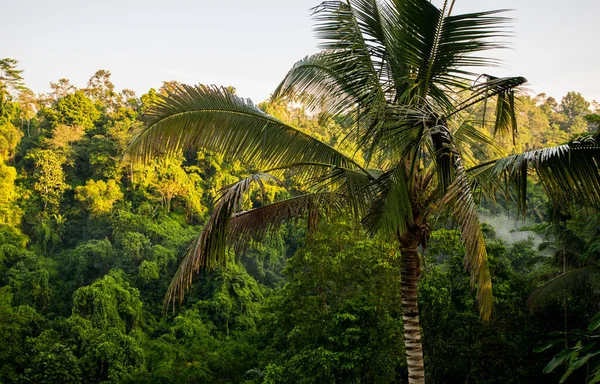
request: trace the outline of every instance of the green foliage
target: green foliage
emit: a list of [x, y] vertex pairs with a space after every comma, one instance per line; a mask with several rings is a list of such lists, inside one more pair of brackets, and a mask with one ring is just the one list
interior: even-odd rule
[[[381, 108], [376, 78], [370, 77], [366, 51], [379, 56], [377, 24], [367, 17], [371, 1], [352, 0], [353, 14], [342, 4], [326, 3], [317, 14], [335, 20], [342, 29], [320, 30], [327, 42], [342, 48], [340, 56], [310, 58], [285, 79], [318, 80], [305, 64], [344, 64], [332, 67], [346, 82], [343, 89], [326, 88], [337, 97], [330, 99], [307, 96], [308, 109], [296, 103], [306, 95], [261, 103], [258, 108], [235, 95], [235, 88], [192, 88], [171, 81], [139, 98], [130, 90], [116, 90], [106, 69], [96, 72], [82, 91], [63, 78], [51, 84], [51, 94], [39, 96], [24, 88], [22, 74], [15, 59], [0, 59], [0, 383], [176, 383], [403, 382], [407, 370], [401, 332], [399, 255], [366, 235], [348, 216], [349, 212], [369, 214], [358, 192], [375, 179], [383, 181], [375, 190], [384, 209], [370, 214], [390, 214], [386, 228], [395, 228], [396, 200], [400, 196], [399, 181], [411, 186], [410, 165], [394, 166], [415, 132], [404, 125], [382, 125], [382, 117], [396, 123], [403, 110]], [[596, 368], [595, 343], [597, 330], [584, 331], [599, 306], [595, 273], [586, 275], [585, 284], [567, 295], [568, 321], [564, 329], [562, 300], [549, 300], [533, 314], [526, 309], [531, 291], [561, 273], [555, 257], [542, 256], [528, 240], [510, 244], [494, 238], [492, 227], [484, 227], [494, 294], [494, 307], [489, 325], [482, 325], [463, 262], [465, 250], [457, 233], [441, 215], [432, 230], [422, 264], [419, 297], [428, 383], [558, 383], [566, 367], [569, 383], [582, 381]], [[547, 96], [524, 97], [516, 104], [519, 135], [514, 143], [499, 136], [489, 145], [496, 121], [510, 131], [512, 118], [501, 110], [512, 103], [507, 90], [520, 79], [481, 78], [475, 85], [475, 97], [492, 96], [487, 106], [457, 97], [466, 112], [445, 120], [468, 167], [508, 153], [561, 144], [578, 134], [596, 130], [599, 120], [589, 113], [589, 103], [573, 91], [559, 103]], [[183, 88], [212, 98], [200, 106], [204, 117], [216, 118], [228, 131], [215, 132], [217, 126], [204, 120], [206, 130], [195, 137], [212, 150], [175, 151], [172, 156], [141, 165], [120, 162], [123, 151], [143, 126], [142, 113], [165, 107], [165, 97]], [[232, 228], [223, 244], [239, 251], [222, 253], [228, 264], [193, 278], [194, 285], [181, 305], [164, 312], [163, 301], [172, 277], [200, 229], [211, 224], [207, 215], [232, 202]], [[538, 223], [557, 217], [585, 244], [569, 240], [568, 266], [575, 271], [595, 264], [599, 247], [597, 217], [589, 210], [555, 213], [548, 211], [543, 181], [535, 177], [526, 180], [528, 217]], [[429, 78], [423, 49], [415, 46], [408, 49], [420, 78], [395, 77], [395, 86], [405, 90], [404, 96], [421, 95], [426, 83], [433, 84], [427, 97], [447, 106], [435, 89], [445, 57], [438, 58]], [[566, 328], [570, 347], [550, 374], [541, 372], [563, 342]], [[506, 214], [513, 196], [498, 196], [497, 205], [483, 204], [488, 215]], [[415, 164], [415, 172], [433, 169], [426, 161], [449, 145], [443, 142]], [[268, 165], [284, 167], [274, 172], [280, 182], [255, 174], [258, 166]], [[386, 41], [403, 47], [410, 37], [394, 29]], [[508, 158], [497, 175], [510, 174], [523, 158]], [[446, 174], [445, 168], [422, 190], [432, 194]], [[220, 115], [229, 104], [251, 121]], [[552, 347], [534, 355], [533, 349], [550, 334]], [[346, 197], [342, 218], [324, 206], [341, 208], [340, 194]], [[565, 155], [581, 143], [559, 149], [571, 163], [578, 157]], [[277, 152], [296, 141], [300, 152]], [[288, 170], [289, 162], [309, 160], [330, 164], [296, 164]], [[437, 145], [435, 132], [427, 131], [427, 145]], [[404, 20], [418, 29], [428, 20]], [[531, 153], [527, 165], [541, 165]], [[401, 209], [418, 208], [422, 198]], [[155, 122], [157, 130], [168, 126], [163, 120]], [[152, 149], [162, 155], [169, 146]], [[462, 42], [451, 49], [469, 48]], [[435, 160], [446, 167], [443, 155]], [[469, 113], [469, 123], [458, 124]], [[304, 193], [313, 180], [315, 189]], [[379, 71], [381, 61], [372, 60]]]
[[487, 231], [487, 245], [494, 285], [494, 315], [487, 326], [479, 322], [476, 304], [470, 292], [468, 275], [464, 273], [461, 260], [464, 248], [460, 243], [460, 234], [456, 231], [441, 229], [432, 233], [428, 250], [424, 276], [419, 287], [419, 301], [424, 337], [424, 351], [431, 363], [428, 370], [428, 381], [435, 383], [463, 383], [467, 377], [469, 382], [486, 383], [546, 383], [548, 378], [543, 378], [540, 374], [543, 364], [533, 353], [532, 346], [554, 327], [560, 324], [559, 318], [552, 325], [545, 315], [531, 314], [526, 307], [527, 297], [530, 291], [530, 276], [535, 272], [535, 263], [526, 264], [522, 262], [533, 260], [536, 254], [530, 240], [509, 245], [495, 238]]
[[584, 97], [578, 92], [569, 92], [562, 98], [560, 106], [561, 110], [570, 120], [586, 115], [590, 112], [590, 103], [584, 99]]
[[[556, 354], [544, 369], [544, 373], [551, 373], [561, 366], [566, 366], [566, 370], [558, 383], [564, 383], [577, 370], [586, 371], [585, 382], [592, 384], [600, 382], [600, 359], [596, 356], [600, 355], [600, 346], [597, 341], [598, 337], [598, 329], [600, 326], [600, 313], [597, 313], [591, 320], [586, 330], [572, 330], [567, 337], [569, 344], [574, 346], [570, 348], [566, 348]], [[540, 347], [535, 351], [540, 352], [545, 351], [563, 343], [565, 336], [564, 334], [556, 332], [546, 345]]]
[[32, 188], [35, 193], [37, 198], [41, 201], [44, 211], [56, 212], [57, 211], [64, 193], [69, 187], [65, 182], [65, 175], [62, 166], [64, 159], [53, 151], [37, 149], [27, 155], [26, 160], [32, 164]]
[[4, 98], [5, 94], [12, 90], [17, 89], [23, 86], [23, 79], [22, 74], [23, 70], [17, 69], [18, 61], [14, 59], [10, 58], [5, 58], [0, 60], [0, 94]]
[[79, 244], [76, 248], [66, 251], [64, 256], [63, 267], [66, 273], [71, 275], [71, 281], [77, 285], [81, 285], [88, 284], [96, 279], [101, 277], [108, 273], [111, 268], [115, 266], [116, 262], [116, 253], [109, 240], [105, 239], [103, 240], [92, 240]]
[[119, 185], [113, 180], [109, 180], [107, 183], [101, 180], [97, 181], [92, 180], [88, 180], [85, 186], [80, 186], [75, 189], [75, 198], [83, 203], [91, 215], [100, 215], [110, 212], [115, 202], [123, 198], [123, 194], [120, 189]]
[[85, 94], [93, 100], [99, 105], [104, 108], [114, 108], [116, 101], [116, 94], [114, 90], [114, 85], [110, 80], [111, 72], [104, 70], [99, 70], [88, 80], [88, 86], [85, 90]]
[[17, 175], [16, 169], [0, 162], [0, 224], [19, 225], [21, 218], [21, 211], [16, 204], [16, 202], [18, 195], [15, 186], [15, 182]]
[[128, 332], [139, 327], [141, 319], [142, 309], [142, 304], [139, 297], [139, 291], [127, 282], [122, 272], [113, 272], [88, 286], [79, 288], [73, 295], [73, 315], [81, 317], [90, 321], [93, 327], [103, 330], [107, 330], [113, 328], [121, 332]]
[[82, 382], [82, 376], [79, 362], [72, 349], [68, 346], [61, 343], [59, 334], [52, 330], [46, 330], [38, 337], [28, 339], [29, 343], [32, 359], [25, 371], [24, 376], [24, 382], [29, 383], [51, 384], [56, 383], [78, 383]]
[[88, 99], [82, 91], [78, 91], [68, 94], [60, 98], [53, 104], [51, 108], [44, 111], [48, 121], [53, 127], [62, 124], [69, 126], [80, 126], [87, 130], [91, 130], [100, 117], [100, 113], [89, 98]]
[[19, 379], [24, 367], [27, 363], [27, 353], [28, 353], [26, 341], [28, 337], [33, 337], [38, 334], [44, 323], [44, 317], [34, 309], [28, 306], [12, 306], [13, 295], [10, 291], [10, 287], [6, 286], [0, 289], [0, 379], [3, 382], [17, 382]]
[[206, 211], [205, 205], [203, 207], [202, 181], [198, 173], [199, 168], [195, 167], [184, 167], [182, 157], [174, 157], [157, 160], [149, 166], [140, 168], [136, 180], [140, 186], [149, 190], [153, 198], [160, 202], [162, 208], [168, 213], [171, 211], [174, 201], [183, 203], [183, 207], [187, 213], [189, 217], [201, 217]]
[[81, 359], [83, 367], [83, 375], [87, 378], [88, 382], [109, 382], [116, 383], [123, 382], [129, 377], [145, 370], [144, 361], [144, 352], [134, 337], [130, 336], [111, 328], [97, 338]]
[[159, 278], [159, 273], [160, 269], [158, 264], [156, 262], [144, 260], [140, 265], [138, 275], [144, 282], [148, 283]]
[[284, 272], [289, 281], [272, 300], [266, 310], [264, 325], [272, 343], [266, 351], [265, 383], [342, 383], [375, 382], [379, 383], [396, 382], [403, 365], [400, 353], [404, 347], [397, 336], [402, 332], [401, 313], [398, 306], [400, 281], [397, 267], [398, 261], [396, 253], [372, 241], [366, 241], [349, 224], [339, 221], [331, 224], [322, 225], [306, 247], [297, 252], [288, 262]]
[[206, 314], [212, 323], [228, 336], [231, 334], [238, 335], [244, 332], [254, 331], [259, 314], [260, 303], [263, 298], [263, 289], [258, 284], [245, 270], [241, 265], [233, 263], [215, 271], [206, 281], [200, 289], [199, 296], [200, 300], [194, 304], [195, 308]]
[[15, 154], [16, 148], [22, 137], [23, 133], [16, 127], [5, 117], [0, 117], [0, 161], [5, 161], [13, 158]]

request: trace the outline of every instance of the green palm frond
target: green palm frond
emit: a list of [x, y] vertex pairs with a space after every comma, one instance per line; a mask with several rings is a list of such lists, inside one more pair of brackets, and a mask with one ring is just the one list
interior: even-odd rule
[[346, 198], [348, 205], [351, 209], [355, 218], [360, 218], [365, 214], [372, 199], [373, 193], [372, 184], [383, 172], [374, 168], [368, 170], [363, 168], [356, 170], [320, 163], [295, 163], [267, 170], [266, 172], [273, 173], [283, 170], [288, 171], [287, 175], [294, 177], [294, 179], [304, 185], [306, 190], [316, 192], [322, 192], [326, 191], [335, 193]]
[[484, 82], [476, 84], [470, 89], [471, 95], [459, 104], [455, 106], [455, 110], [447, 115], [448, 117], [452, 116], [468, 108], [481, 102], [499, 95], [504, 95], [509, 92], [526, 83], [528, 81], [523, 77], [512, 77], [498, 78], [487, 75], [483, 75], [488, 79]]
[[405, 234], [413, 221], [413, 215], [406, 171], [404, 164], [399, 164], [393, 169], [383, 174], [372, 183], [374, 197], [368, 212], [362, 221], [368, 233], [372, 235], [381, 234], [387, 239], [396, 239], [400, 236]]
[[492, 296], [492, 285], [487, 256], [486, 247], [477, 212], [477, 206], [475, 202], [471, 186], [463, 166], [460, 156], [455, 156], [455, 166], [456, 178], [450, 186], [443, 202], [452, 208], [453, 216], [459, 226], [461, 233], [461, 238], [465, 245], [466, 250], [465, 261], [465, 267], [470, 271], [471, 279], [471, 284], [476, 287], [480, 313], [481, 317], [484, 321], [488, 321], [490, 317], [493, 303]]
[[368, 174], [339, 167], [333, 167], [329, 172], [314, 180], [309, 186], [310, 190], [323, 191], [333, 191], [337, 194], [344, 197], [353, 214], [354, 218], [358, 220], [365, 215], [373, 199], [373, 192], [374, 194], [373, 184], [377, 182], [376, 174], [379, 172], [372, 171]]
[[514, 90], [510, 89], [499, 93], [497, 97], [496, 108], [496, 120], [494, 126], [494, 134], [501, 133], [501, 134], [512, 133], [513, 144], [516, 144], [516, 137], [518, 133], [517, 124], [515, 102], [515, 95]]
[[354, 170], [342, 167], [319, 163], [297, 163], [286, 165], [268, 170], [265, 172], [272, 173], [284, 170], [297, 181], [304, 185], [307, 191], [320, 192], [333, 192], [346, 198], [348, 206], [352, 209], [353, 216], [357, 219], [365, 215], [373, 195], [372, 183], [383, 173], [380, 170], [374, 169], [367, 170], [362, 168], [358, 170]]
[[360, 168], [356, 162], [324, 143], [262, 112], [249, 100], [242, 99], [222, 87], [200, 85], [196, 86], [180, 85], [167, 97], [161, 96], [159, 102], [146, 113], [147, 124], [144, 130], [135, 138], [125, 153], [135, 159], [145, 160], [159, 153], [173, 153], [183, 149], [191, 148], [212, 150], [257, 166], [264, 169], [297, 162], [319, 162], [351, 168]]
[[235, 205], [239, 205], [242, 195], [247, 192], [253, 182], [257, 182], [266, 175], [252, 176], [232, 186], [221, 199], [207, 224], [196, 240], [192, 243], [187, 252], [170, 284], [164, 301], [165, 309], [170, 305], [175, 305], [177, 301], [182, 302], [186, 293], [191, 288], [193, 276], [203, 271], [209, 271], [218, 266], [222, 266], [226, 263], [225, 251], [229, 246], [236, 252], [241, 252], [254, 240], [262, 240], [266, 234], [276, 232], [284, 221], [308, 214], [309, 229], [314, 229], [321, 209], [329, 212], [342, 210], [346, 203], [345, 198], [335, 193], [323, 192], [297, 196], [246, 211], [240, 211], [233, 213]]
[[528, 299], [528, 305], [531, 310], [534, 311], [538, 309], [560, 294], [566, 292], [575, 292], [588, 284], [592, 281], [591, 277], [600, 275], [600, 268], [596, 265], [590, 265], [573, 269], [557, 276], [532, 292]]
[[201, 233], [190, 246], [169, 288], [165, 304], [176, 299], [182, 301], [185, 293], [192, 283], [193, 276], [203, 270], [211, 270], [218, 266], [223, 266], [226, 261], [226, 255], [228, 227], [234, 213], [241, 210], [244, 199], [253, 186], [258, 185], [261, 189], [265, 181], [280, 182], [269, 174], [259, 173], [244, 179], [223, 189], [212, 214]]
[[452, 110], [454, 103], [448, 96], [448, 89], [466, 89], [478, 75], [464, 68], [489, 67], [499, 63], [495, 60], [475, 54], [486, 50], [504, 48], [505, 44], [498, 40], [508, 37], [506, 24], [511, 20], [497, 15], [504, 10], [455, 15], [450, 15], [452, 2], [446, 1], [440, 10], [427, 0], [394, 0], [387, 6], [389, 10], [385, 13], [390, 19], [386, 22], [390, 29], [388, 40], [390, 61], [393, 68], [399, 70], [396, 76], [396, 83], [402, 85], [398, 88], [401, 103], [413, 104], [415, 99], [431, 96], [442, 106], [448, 110]]
[[478, 164], [477, 158], [489, 158], [490, 155], [502, 156], [506, 154], [503, 149], [498, 142], [484, 130], [478, 128], [476, 122], [472, 121], [462, 121], [458, 127], [452, 132], [453, 142], [459, 147], [464, 158], [467, 151], [472, 152], [474, 156], [469, 157], [471, 164]]
[[[380, 104], [385, 101], [379, 80], [384, 64], [381, 39], [383, 33], [374, 22], [378, 19], [375, 1], [353, 1], [359, 8], [355, 9], [348, 4], [338, 1], [326, 1], [313, 9], [316, 25], [316, 33], [321, 42], [322, 52], [304, 59], [295, 64], [275, 91], [272, 97], [277, 98], [294, 95], [298, 97], [311, 108], [320, 107], [325, 103], [328, 111], [333, 114], [355, 110], [357, 103], [363, 106], [362, 113], [368, 116], [373, 113], [372, 106]], [[372, 7], [365, 6], [371, 2]]]
[[535, 172], [551, 199], [557, 203], [566, 206], [571, 206], [576, 203], [594, 207], [600, 207], [600, 146], [596, 137], [588, 136], [574, 140], [567, 144], [523, 153], [502, 158], [473, 167], [468, 171], [476, 174], [482, 186], [492, 186], [486, 192], [492, 196], [497, 190], [498, 183], [493, 181], [503, 180], [511, 193], [515, 196], [520, 214], [526, 213], [527, 180], [530, 170]]
[[435, 162], [435, 168], [438, 178], [439, 187], [444, 195], [455, 178], [455, 155], [453, 138], [449, 130], [443, 125], [438, 125], [428, 130], [429, 135], [431, 139], [431, 155]]
[[[284, 221], [299, 217], [306, 213], [310, 216], [317, 214], [321, 209], [328, 212], [339, 211], [347, 204], [344, 196], [335, 193], [327, 192], [317, 192], [293, 197], [250, 210], [237, 213], [232, 218], [228, 228], [228, 244], [233, 247], [237, 253], [241, 253], [248, 245], [253, 240], [261, 241], [268, 232], [276, 232]], [[308, 217], [308, 224], [314, 224], [317, 217]]]
[[406, 158], [416, 158], [430, 135], [430, 130], [438, 126], [442, 117], [428, 103], [422, 105], [410, 106], [399, 106], [388, 105], [385, 110], [384, 121], [380, 124], [369, 127], [363, 132], [363, 137], [359, 139], [359, 144], [366, 148], [367, 161], [374, 161], [378, 163], [386, 162], [390, 164], [395, 164]]
[[357, 103], [365, 97], [365, 90], [371, 84], [349, 82], [348, 73], [357, 69], [352, 63], [347, 63], [348, 59], [339, 60], [340, 53], [330, 52], [322, 52], [301, 60], [294, 65], [272, 95], [273, 99], [285, 98], [293, 96], [310, 109], [324, 108], [331, 114], [347, 113], [355, 108]]

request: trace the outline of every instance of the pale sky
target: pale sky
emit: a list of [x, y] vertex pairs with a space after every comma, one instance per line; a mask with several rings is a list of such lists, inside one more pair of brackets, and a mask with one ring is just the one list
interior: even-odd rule
[[[318, 4], [320, 0], [102, 0], [0, 0], [0, 56], [19, 60], [28, 86], [38, 93], [49, 91], [49, 82], [65, 77], [79, 87], [85, 87], [88, 79], [98, 69], [110, 70], [116, 89], [131, 88], [141, 95], [152, 87], [158, 88], [163, 80], [236, 86], [239, 96], [251, 97], [256, 103], [268, 98], [287, 71], [297, 60], [317, 51], [309, 9]], [[558, 98], [572, 90], [579, 91], [589, 100], [600, 100], [600, 51], [598, 22], [600, 0], [457, 0], [454, 13], [504, 8], [514, 9], [509, 15], [515, 19], [513, 49], [500, 52], [496, 55], [506, 61], [506, 69], [490, 70], [490, 74], [526, 76], [532, 91], [543, 92]]]

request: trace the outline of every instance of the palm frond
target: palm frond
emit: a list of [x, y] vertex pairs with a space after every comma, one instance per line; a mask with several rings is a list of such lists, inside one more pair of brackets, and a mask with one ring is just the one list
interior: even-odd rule
[[490, 154], [498, 156], [506, 155], [503, 149], [496, 140], [487, 133], [487, 131], [478, 128], [477, 124], [473, 121], [462, 121], [456, 129], [452, 133], [454, 143], [460, 148], [461, 152], [464, 156], [467, 151], [472, 152], [474, 156], [469, 157], [470, 164], [476, 164], [478, 158], [489, 158]]
[[431, 140], [431, 154], [432, 158], [435, 162], [435, 169], [438, 176], [439, 187], [444, 195], [455, 178], [455, 163], [454, 158], [455, 154], [454, 147], [453, 138], [449, 130], [443, 124], [439, 124], [427, 130]]
[[[321, 208], [328, 212], [339, 211], [346, 205], [345, 197], [336, 193], [326, 192], [317, 192], [319, 193], [306, 194], [293, 197], [250, 210], [237, 213], [232, 217], [228, 227], [228, 244], [234, 248], [237, 253], [242, 252], [252, 240], [261, 241], [268, 232], [276, 232], [284, 221], [301, 216], [306, 213], [313, 215], [318, 213]], [[310, 216], [308, 220], [309, 225], [314, 224], [316, 218]]]
[[483, 75], [488, 79], [484, 82], [476, 84], [470, 89], [471, 95], [466, 99], [456, 106], [454, 111], [448, 114], [448, 118], [472, 106], [487, 99], [492, 98], [499, 95], [503, 95], [520, 86], [526, 83], [528, 81], [523, 77], [510, 77], [498, 78], [487, 75]]
[[474, 54], [486, 50], [502, 48], [506, 45], [497, 39], [507, 37], [506, 25], [509, 19], [497, 16], [503, 10], [455, 15], [450, 15], [450, 3], [446, 1], [440, 10], [427, 0], [394, 0], [387, 8], [389, 32], [388, 43], [392, 68], [397, 69], [396, 84], [400, 84], [399, 91], [401, 103], [414, 104], [415, 98], [425, 99], [426, 96], [432, 96], [445, 110], [452, 110], [453, 103], [445, 89], [466, 89], [477, 75], [463, 68], [486, 67], [498, 64], [495, 60]]
[[480, 313], [481, 318], [485, 321], [489, 320], [492, 308], [492, 285], [487, 256], [486, 247], [477, 212], [477, 208], [471, 187], [462, 163], [460, 156], [454, 156], [456, 178], [450, 186], [446, 195], [443, 200], [444, 204], [448, 205], [453, 210], [453, 215], [459, 226], [461, 233], [461, 238], [465, 245], [466, 250], [465, 261], [465, 268], [470, 271], [471, 279], [471, 284], [476, 287]]
[[596, 265], [590, 265], [574, 269], [573, 269], [557, 276], [532, 292], [528, 299], [528, 305], [531, 311], [535, 311], [545, 305], [559, 294], [566, 292], [574, 292], [590, 283], [592, 276], [598, 276], [600, 273], [600, 268]]
[[368, 233], [372, 235], [381, 234], [387, 239], [395, 239], [407, 232], [409, 227], [413, 221], [413, 216], [410, 193], [409, 193], [406, 169], [403, 164], [398, 164], [395, 168], [383, 174], [378, 178], [372, 182], [374, 197], [368, 212], [362, 221]]
[[360, 168], [357, 163], [333, 148], [306, 134], [262, 112], [249, 100], [242, 99], [222, 87], [200, 85], [196, 86], [180, 85], [167, 97], [161, 96], [159, 102], [146, 113], [147, 124], [144, 130], [135, 138], [125, 153], [135, 159], [145, 160], [156, 154], [163, 152], [171, 153], [192, 148], [217, 151], [226, 156], [239, 159], [263, 169], [296, 162], [319, 162], [351, 168]]
[[600, 146], [596, 137], [588, 136], [574, 140], [567, 144], [523, 153], [506, 157], [478, 165], [470, 169], [469, 173], [476, 173], [482, 186], [489, 185], [493, 186], [486, 192], [492, 196], [497, 190], [498, 183], [493, 181], [504, 180], [507, 191], [513, 194], [517, 201], [520, 215], [526, 213], [527, 181], [530, 169], [536, 173], [550, 198], [558, 204], [566, 206], [571, 206], [575, 203], [593, 207], [600, 207]]
[[378, 17], [376, 1], [356, 0], [348, 4], [338, 1], [326, 1], [313, 9], [317, 37], [321, 42], [322, 52], [304, 59], [295, 64], [273, 94], [274, 98], [296, 96], [310, 108], [326, 106], [327, 111], [334, 114], [355, 110], [357, 104], [362, 105], [362, 113], [368, 115], [378, 108], [371, 108], [385, 101], [379, 81], [384, 51], [381, 40], [382, 36], [381, 26], [377, 24]]
[[188, 249], [186, 255], [182, 261], [178, 270], [171, 283], [165, 300], [165, 304], [176, 299], [182, 302], [185, 292], [191, 287], [193, 276], [203, 270], [211, 270], [218, 266], [223, 266], [226, 261], [226, 254], [228, 231], [229, 224], [235, 212], [240, 210], [244, 199], [253, 186], [257, 183], [262, 189], [263, 181], [279, 181], [267, 173], [258, 173], [224, 188], [221, 195], [216, 204], [213, 212], [201, 233]]
[[333, 192], [346, 199], [348, 205], [351, 209], [353, 217], [357, 220], [365, 215], [373, 196], [373, 191], [370, 184], [383, 173], [379, 170], [375, 169], [364, 169], [356, 170], [319, 163], [297, 163], [285, 165], [265, 171], [271, 173], [282, 171], [286, 171], [285, 175], [294, 179], [304, 185], [306, 191], [321, 192]]
[[510, 18], [499, 16], [507, 10], [494, 10], [490, 11], [453, 15], [445, 14], [443, 19], [440, 23], [439, 42], [434, 56], [435, 60], [430, 65], [433, 80], [445, 86], [464, 88], [463, 80], [476, 75], [461, 68], [489, 67], [499, 64], [499, 61], [492, 58], [474, 55], [478, 53], [495, 49], [502, 49], [508, 47], [505, 41], [510, 35], [507, 25], [511, 22]]
[[381, 123], [367, 128], [363, 133], [362, 139], [359, 143], [361, 146], [366, 147], [367, 161], [373, 161], [380, 162], [384, 159], [393, 164], [400, 162], [404, 158], [410, 157], [414, 158], [421, 148], [427, 136], [425, 132], [425, 126], [436, 126], [439, 115], [430, 109], [429, 105], [425, 104], [418, 106], [398, 106], [388, 105], [385, 110], [384, 119]]
[[494, 134], [501, 133], [501, 134], [512, 133], [513, 144], [515, 144], [518, 133], [517, 124], [515, 102], [515, 93], [513, 89], [509, 89], [498, 94], [496, 102], [496, 120], [494, 126]]

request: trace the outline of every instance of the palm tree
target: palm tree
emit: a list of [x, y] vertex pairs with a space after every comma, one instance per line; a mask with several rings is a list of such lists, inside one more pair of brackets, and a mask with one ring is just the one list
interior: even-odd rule
[[589, 222], [587, 224], [591, 240], [587, 240], [567, 225], [566, 221], [560, 222], [555, 218], [551, 217], [552, 222], [548, 228], [545, 235], [548, 240], [540, 244], [539, 249], [550, 253], [553, 263], [561, 268], [561, 273], [556, 275], [534, 290], [527, 301], [531, 311], [537, 311], [562, 293], [563, 319], [563, 331], [565, 348], [568, 348], [568, 328], [567, 319], [568, 313], [567, 302], [568, 294], [582, 294], [582, 289], [595, 284], [600, 273], [599, 261], [600, 257], [600, 237], [598, 237], [598, 214], [588, 217]]
[[[469, 120], [469, 112], [490, 100], [495, 105], [496, 119], [481, 124], [493, 126], [493, 132], [516, 134], [515, 89], [527, 81], [521, 77], [500, 78], [473, 72], [477, 67], [490, 67], [497, 62], [480, 55], [482, 51], [504, 47], [498, 39], [507, 35], [507, 20], [496, 11], [452, 15], [454, 1], [446, 1], [440, 9], [426, 0], [352, 0], [325, 2], [314, 8], [317, 32], [324, 50], [295, 64], [275, 92], [274, 99], [299, 100], [310, 108], [319, 108], [331, 114], [348, 116], [353, 126], [345, 139], [355, 141], [362, 155], [348, 155], [257, 109], [252, 102], [238, 97], [223, 87], [181, 85], [147, 112], [147, 126], [128, 148], [129, 155], [143, 160], [160, 153], [199, 148], [217, 151], [264, 171], [225, 188], [207, 224], [183, 260], [166, 296], [168, 304], [182, 299], [196, 273], [225, 263], [227, 246], [239, 247], [290, 218], [307, 214], [310, 226], [323, 208], [346, 208], [369, 232], [396, 246], [401, 254], [402, 301], [404, 335], [410, 383], [425, 383], [416, 287], [420, 276], [419, 250], [426, 247], [430, 228], [429, 218], [445, 210], [453, 216], [466, 246], [465, 264], [476, 292], [482, 319], [488, 321], [492, 311], [492, 287], [483, 235], [480, 228], [474, 191], [492, 194], [505, 185], [524, 211], [528, 172], [533, 169], [555, 201], [572, 202], [573, 198], [587, 196], [590, 202], [600, 206], [599, 148], [594, 137], [547, 149], [485, 161], [486, 148], [498, 149], [493, 139]], [[285, 170], [294, 170], [306, 183], [305, 193], [251, 210], [241, 211], [243, 197], [253, 186], [260, 186]]]

